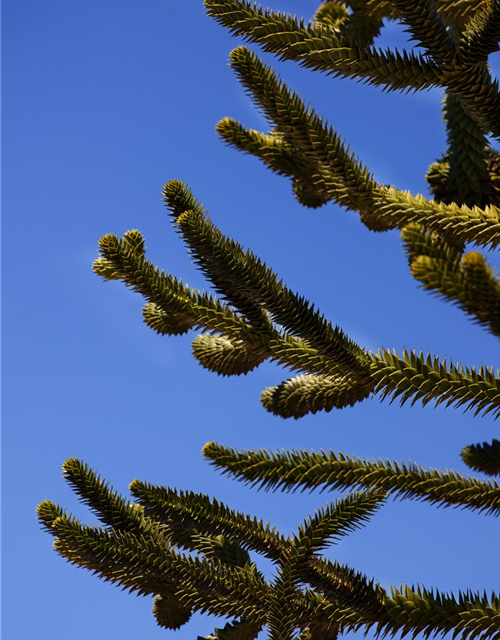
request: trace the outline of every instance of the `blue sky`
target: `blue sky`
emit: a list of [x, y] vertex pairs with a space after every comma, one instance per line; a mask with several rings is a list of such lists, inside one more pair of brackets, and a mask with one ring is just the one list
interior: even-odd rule
[[[498, 429], [490, 416], [482, 420], [453, 410], [387, 405], [373, 398], [351, 409], [288, 422], [265, 413], [259, 402], [259, 391], [288, 377], [287, 372], [267, 364], [245, 377], [223, 379], [202, 369], [190, 354], [190, 337], [160, 338], [141, 322], [142, 300], [119, 283], [104, 283], [90, 271], [99, 236], [138, 228], [145, 234], [150, 258], [160, 267], [185, 279], [192, 286], [207, 287], [170, 225], [161, 201], [162, 184], [173, 177], [187, 182], [223, 231], [264, 257], [292, 287], [308, 297], [363, 346], [424, 349], [469, 364], [498, 363], [498, 342], [452, 307], [423, 293], [409, 274], [398, 233], [373, 234], [353, 215], [331, 204], [313, 212], [295, 202], [288, 181], [265, 170], [257, 160], [225, 147], [213, 132], [217, 120], [228, 115], [263, 131], [267, 125], [243, 92], [227, 65], [228, 51], [240, 44], [204, 14], [201, 0], [134, 2], [130, 0], [90, 0], [86, 2], [4, 0], [3, 5], [3, 375], [3, 636], [6, 640], [110, 638], [192, 638], [212, 632], [214, 622], [198, 616], [176, 634], [156, 627], [149, 600], [128, 595], [59, 559], [35, 519], [35, 505], [47, 497], [60, 503], [88, 522], [94, 521], [61, 480], [61, 463], [72, 455], [83, 459], [124, 493], [133, 478], [210, 493], [289, 532], [327, 496], [262, 494], [219, 475], [201, 458], [200, 449], [209, 439], [235, 447], [331, 449], [359, 456], [415, 461], [428, 466], [466, 471], [458, 454], [464, 445], [493, 438]], [[331, 555], [376, 577], [382, 584], [419, 583], [446, 590], [495, 588], [500, 561], [496, 524], [486, 516], [411, 502], [394, 502], [384, 507], [367, 527], [332, 547]], [[425, 171], [445, 149], [439, 91], [413, 95], [388, 94], [353, 81], [331, 78], [265, 58], [337, 128], [380, 181], [426, 193]], [[318, 3], [295, 0], [273, 0], [273, 8], [311, 16]], [[389, 25], [380, 42], [392, 46], [405, 41], [398, 27]]]

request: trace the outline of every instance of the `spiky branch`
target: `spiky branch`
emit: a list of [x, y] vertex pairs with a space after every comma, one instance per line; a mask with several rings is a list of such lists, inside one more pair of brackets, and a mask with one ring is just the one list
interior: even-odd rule
[[[205, 640], [254, 640], [265, 626], [271, 640], [335, 640], [341, 632], [374, 629], [377, 635], [433, 635], [451, 633], [457, 638], [500, 638], [500, 602], [498, 596], [461, 591], [455, 596], [420, 587], [385, 588], [354, 569], [320, 555], [329, 546], [368, 521], [388, 496], [474, 510], [495, 516], [500, 514], [499, 482], [387, 460], [367, 460], [336, 453], [239, 451], [211, 443], [204, 448], [204, 456], [224, 473], [255, 486], [275, 490], [358, 490], [330, 503], [305, 520], [291, 536], [203, 494], [157, 486], [136, 480], [130, 485], [134, 500], [125, 499], [78, 459], [66, 460], [62, 472], [81, 501], [99, 518], [100, 526], [86, 526], [49, 500], [37, 507], [40, 524], [55, 538], [55, 550], [68, 561], [137, 594], [155, 596], [153, 612], [160, 627], [178, 630], [197, 610], [230, 619]], [[276, 56], [331, 75], [354, 78], [389, 90], [416, 91], [440, 86], [445, 92], [443, 108], [447, 131], [447, 148], [426, 174], [432, 198], [381, 184], [334, 129], [250, 50], [241, 46], [232, 51], [230, 64], [244, 88], [270, 124], [267, 132], [255, 131], [228, 117], [220, 121], [216, 130], [228, 145], [259, 158], [272, 171], [291, 180], [297, 201], [311, 208], [333, 202], [359, 214], [361, 222], [374, 231], [400, 230], [413, 275], [424, 288], [458, 306], [476, 322], [500, 337], [500, 281], [482, 253], [464, 250], [467, 242], [493, 250], [500, 245], [500, 156], [492, 147], [487, 136], [500, 137], [500, 90], [488, 67], [488, 55], [497, 50], [500, 37], [500, 0], [327, 0], [309, 22], [241, 0], [204, 0], [208, 14], [234, 34]], [[384, 349], [369, 353], [296, 291], [292, 291], [263, 260], [221, 232], [186, 185], [176, 180], [166, 184], [163, 195], [174, 226], [215, 293], [199, 291], [155, 267], [147, 258], [144, 238], [137, 230], [102, 237], [93, 271], [106, 280], [119, 280], [145, 298], [143, 319], [156, 333], [174, 336], [201, 329], [192, 344], [193, 355], [204, 367], [221, 375], [247, 374], [267, 359], [300, 374], [262, 392], [262, 403], [269, 412], [288, 418], [352, 405], [373, 395], [406, 402], [460, 407], [497, 418], [500, 414], [500, 375], [492, 367], [455, 364], [436, 356]], [[500, 443], [496, 440], [464, 447], [461, 456], [470, 469], [492, 476], [500, 475]], [[386, 19], [401, 21], [421, 49], [411, 53], [381, 50], [373, 45]], [[272, 561], [276, 573], [268, 582], [252, 560], [253, 551]]]
[[[297, 633], [335, 635], [336, 631], [376, 626], [378, 631], [410, 633], [414, 635], [422, 631], [455, 632], [463, 637], [498, 638], [499, 599], [471, 593], [449, 596], [419, 588], [384, 589], [372, 580], [348, 567], [320, 557], [319, 552], [367, 522], [384, 500], [386, 494], [378, 489], [350, 494], [320, 510], [304, 522], [292, 536], [284, 536], [257, 521], [204, 496], [153, 486], [136, 480], [131, 485], [132, 493], [139, 498], [139, 503], [131, 503], [117, 494], [81, 461], [70, 459], [64, 465], [63, 472], [71, 486], [102, 522], [101, 527], [83, 525], [57, 505], [46, 500], [38, 508], [38, 517], [43, 527], [55, 537], [55, 549], [66, 560], [132, 592], [155, 596], [153, 612], [159, 625], [171, 629], [179, 628], [188, 621], [193, 610], [230, 617], [230, 625], [215, 631], [215, 637], [252, 640], [263, 626], [268, 627], [270, 639], [291, 640]], [[276, 563], [276, 574], [269, 582], [264, 579], [245, 549], [270, 557]], [[214, 460], [215, 446], [204, 450], [211, 451]]]

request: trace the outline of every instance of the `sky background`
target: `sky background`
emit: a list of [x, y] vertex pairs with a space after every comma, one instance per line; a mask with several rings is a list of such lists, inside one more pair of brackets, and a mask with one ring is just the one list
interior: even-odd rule
[[[90, 0], [86, 2], [3, 0], [3, 537], [3, 639], [24, 640], [34, 637], [53, 640], [193, 638], [213, 632], [214, 621], [198, 615], [177, 633], [158, 628], [151, 614], [152, 599], [131, 596], [66, 563], [53, 552], [51, 537], [38, 528], [34, 507], [45, 498], [55, 500], [86, 522], [94, 521], [61, 479], [61, 463], [71, 455], [83, 459], [124, 494], [133, 478], [208, 493], [234, 507], [262, 517], [289, 534], [311, 511], [328, 501], [326, 495], [263, 494], [221, 476], [201, 456], [201, 447], [210, 439], [233, 447], [331, 449], [359, 456], [414, 461], [427, 466], [467, 472], [458, 454], [465, 445], [491, 439], [499, 431], [490, 416], [482, 420], [455, 410], [396, 406], [370, 399], [350, 409], [288, 421], [267, 414], [259, 403], [259, 391], [290, 376], [269, 363], [243, 378], [221, 378], [202, 369], [189, 353], [192, 336], [160, 337], [141, 322], [142, 299], [119, 283], [104, 283], [90, 270], [100, 235], [138, 228], [145, 234], [150, 260], [196, 287], [207, 287], [170, 224], [161, 200], [162, 183], [175, 178], [185, 181], [209, 210], [213, 221], [272, 265], [291, 287], [309, 298], [364, 347], [418, 348], [470, 364], [498, 364], [499, 342], [465, 318], [460, 311], [422, 292], [409, 274], [398, 233], [373, 234], [355, 216], [332, 204], [311, 212], [294, 201], [289, 181], [270, 173], [257, 160], [223, 146], [213, 130], [218, 119], [229, 115], [252, 127], [266, 131], [266, 123], [247, 98], [227, 65], [229, 51], [240, 43], [204, 14], [201, 0], [168, 1]], [[445, 590], [497, 588], [500, 565], [497, 524], [487, 516], [412, 502], [389, 502], [365, 528], [344, 539], [328, 553], [378, 579], [381, 584], [418, 583]], [[426, 194], [425, 171], [442, 152], [445, 144], [439, 90], [415, 95], [388, 94], [350, 80], [334, 79], [265, 57], [334, 126], [381, 181]], [[296, 0], [272, 0], [272, 7], [311, 17], [319, 3]], [[405, 37], [394, 23], [385, 29], [379, 44], [402, 46]]]

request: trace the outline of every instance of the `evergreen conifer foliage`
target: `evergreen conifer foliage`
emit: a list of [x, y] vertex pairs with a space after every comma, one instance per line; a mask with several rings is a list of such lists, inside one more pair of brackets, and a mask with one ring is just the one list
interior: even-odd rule
[[[196, 610], [227, 617], [229, 621], [206, 639], [253, 640], [264, 627], [272, 640], [332, 640], [345, 631], [374, 629], [379, 635], [433, 635], [451, 632], [455, 638], [500, 638], [500, 597], [466, 591], [452, 595], [409, 585], [386, 588], [352, 568], [324, 558], [322, 551], [365, 523], [390, 495], [500, 515], [500, 442], [466, 445], [461, 456], [470, 469], [492, 476], [489, 480], [384, 460], [365, 460], [338, 453], [239, 451], [209, 442], [203, 454], [221, 472], [266, 490], [341, 489], [349, 492], [308, 517], [291, 537], [206, 495], [160, 487], [136, 480], [129, 486], [133, 500], [124, 499], [80, 460], [66, 460], [62, 472], [75, 492], [100, 520], [101, 526], [86, 526], [51, 501], [38, 506], [39, 522], [55, 539], [55, 548], [66, 560], [132, 592], [155, 597], [153, 612], [160, 627], [178, 630]], [[473, 320], [500, 338], [500, 279], [476, 247], [494, 248], [500, 245], [500, 156], [490, 145], [487, 137], [500, 138], [500, 90], [486, 63], [500, 41], [500, 2], [496, 0], [354, 0], [325, 2], [309, 22], [238, 0], [204, 0], [209, 15], [233, 33], [284, 60], [293, 60], [311, 69], [372, 83], [388, 90], [413, 91], [442, 87], [448, 147], [427, 173], [431, 199], [379, 183], [333, 127], [287, 85], [253, 51], [241, 46], [231, 52], [231, 66], [244, 89], [269, 121], [268, 132], [255, 131], [228, 117], [219, 122], [216, 130], [224, 142], [259, 159], [274, 172], [289, 179], [299, 203], [316, 208], [333, 201], [360, 215], [361, 221], [372, 231], [400, 230], [412, 275], [429, 291], [460, 307]], [[102, 237], [93, 271], [105, 280], [119, 280], [145, 298], [144, 321], [159, 334], [176, 335], [199, 329], [191, 350], [201, 366], [223, 376], [246, 374], [268, 359], [297, 374], [262, 393], [263, 407], [283, 419], [352, 405], [376, 395], [383, 399], [457, 406], [478, 414], [500, 415], [500, 374], [486, 364], [477, 369], [428, 354], [385, 349], [373, 354], [358, 344], [298, 292], [292, 291], [272, 268], [213, 224], [208, 213], [185, 184], [175, 180], [165, 184], [164, 199], [173, 225], [192, 258], [212, 287], [212, 292], [199, 291], [155, 267], [147, 258], [144, 238], [137, 230]], [[385, 19], [401, 20], [420, 49], [412, 53], [379, 50], [372, 45]], [[267, 581], [248, 552], [260, 553], [275, 565], [274, 577]]]

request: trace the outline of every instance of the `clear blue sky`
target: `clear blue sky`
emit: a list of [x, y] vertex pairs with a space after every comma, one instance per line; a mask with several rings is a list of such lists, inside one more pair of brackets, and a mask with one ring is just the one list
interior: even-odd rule
[[[409, 274], [397, 233], [370, 234], [353, 215], [331, 204], [314, 213], [295, 203], [289, 183], [265, 170], [257, 160], [227, 148], [215, 137], [214, 126], [221, 117], [232, 116], [257, 129], [266, 126], [227, 67], [228, 52], [239, 43], [204, 14], [201, 0], [168, 1], [90, 0], [86, 2], [3, 0], [3, 128], [4, 133], [3, 300], [3, 639], [26, 640], [34, 637], [53, 640], [191, 638], [212, 632], [214, 622], [198, 616], [178, 633], [158, 628], [151, 613], [151, 600], [128, 595], [58, 558], [35, 520], [35, 504], [50, 497], [88, 522], [94, 521], [61, 480], [61, 463], [70, 456], [82, 458], [124, 493], [133, 478], [210, 493], [236, 507], [267, 519], [287, 533], [328, 497], [258, 493], [217, 474], [199, 455], [204, 442], [213, 440], [236, 447], [333, 449], [360, 456], [388, 458], [465, 471], [458, 454], [464, 445], [492, 438], [499, 431], [490, 416], [482, 420], [446, 408], [403, 408], [370, 400], [348, 410], [287, 421], [268, 415], [259, 404], [259, 391], [288, 377], [286, 372], [267, 364], [244, 378], [223, 379], [202, 369], [190, 355], [190, 338], [160, 338], [141, 322], [142, 300], [119, 283], [104, 283], [90, 271], [99, 236], [139, 228], [146, 236], [149, 256], [164, 269], [180, 276], [193, 286], [206, 286], [170, 225], [161, 202], [162, 184], [173, 177], [188, 183], [222, 229], [271, 263], [291, 286], [314, 301], [364, 347], [420, 348], [470, 364], [498, 364], [498, 342], [452, 307], [423, 293]], [[496, 523], [482, 515], [410, 502], [395, 502], [384, 507], [368, 526], [332, 548], [331, 554], [386, 583], [423, 583], [446, 590], [496, 588], [500, 561]], [[278, 65], [284, 78], [334, 124], [381, 181], [425, 193], [425, 171], [445, 148], [439, 92], [407, 96], [391, 94], [347, 80], [328, 78], [288, 63]], [[273, 8], [312, 15], [318, 3], [295, 0], [272, 0]], [[393, 25], [386, 30], [380, 43], [401, 44], [402, 35]]]

